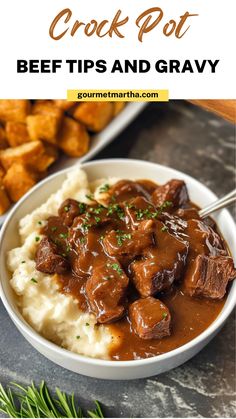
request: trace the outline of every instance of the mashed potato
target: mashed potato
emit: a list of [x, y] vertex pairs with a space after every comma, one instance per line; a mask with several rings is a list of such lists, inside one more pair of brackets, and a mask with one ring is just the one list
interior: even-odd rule
[[116, 339], [111, 333], [109, 327], [96, 324], [96, 320], [94, 315], [80, 311], [76, 300], [71, 296], [60, 293], [57, 283], [53, 276], [44, 274], [36, 270], [34, 259], [38, 241], [35, 237], [40, 237], [40, 230], [50, 215], [56, 215], [59, 207], [66, 198], [73, 198], [86, 203], [90, 203], [86, 195], [93, 193], [98, 201], [102, 202], [104, 194], [99, 193], [100, 186], [105, 183], [113, 184], [118, 180], [113, 178], [97, 181], [90, 185], [85, 172], [78, 168], [69, 173], [61, 188], [42, 205], [19, 221], [19, 233], [21, 241], [21, 247], [11, 250], [8, 255], [8, 266], [12, 274], [11, 285], [16, 295], [20, 311], [28, 323], [40, 334], [49, 340], [71, 351], [88, 356], [109, 359], [109, 348], [115, 343]]

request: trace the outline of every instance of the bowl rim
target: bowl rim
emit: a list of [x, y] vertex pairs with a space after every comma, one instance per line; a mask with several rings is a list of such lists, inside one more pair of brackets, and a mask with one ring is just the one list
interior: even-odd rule
[[[129, 367], [134, 368], [157, 363], [165, 361], [192, 349], [214, 335], [224, 323], [234, 308], [236, 301], [233, 297], [236, 296], [236, 282], [232, 284], [225, 303], [221, 311], [215, 320], [199, 335], [185, 344], [166, 353], [143, 359], [121, 361], [100, 359], [78, 354], [63, 348], [48, 340], [35, 331], [24, 319], [20, 312], [18, 313], [11, 305], [11, 298], [4, 293], [1, 278], [3, 268], [0, 264], [0, 297], [10, 317], [21, 332], [33, 341], [36, 341], [40, 346], [52, 351], [70, 360], [92, 365], [98, 367], [110, 367], [114, 368], [125, 367]], [[0, 231], [0, 257], [1, 255], [2, 245], [9, 223], [19, 209], [28, 199], [31, 195], [56, 177], [63, 175], [71, 171], [77, 166], [83, 169], [94, 165], [101, 166], [105, 164], [136, 165], [148, 166], [154, 168], [168, 169], [174, 175], [179, 176], [183, 175], [186, 180], [190, 180], [192, 184], [197, 185], [205, 190], [212, 199], [218, 198], [212, 191], [199, 181], [185, 173], [167, 166], [156, 163], [135, 159], [109, 158], [111, 159], [103, 159], [82, 163], [59, 171], [49, 176], [37, 184], [16, 203], [6, 218]], [[236, 225], [231, 214], [225, 209], [221, 211], [227, 219], [227, 223], [231, 225], [232, 234], [236, 233]]]

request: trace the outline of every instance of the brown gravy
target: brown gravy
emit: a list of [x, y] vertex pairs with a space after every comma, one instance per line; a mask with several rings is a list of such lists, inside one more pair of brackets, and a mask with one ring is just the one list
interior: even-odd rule
[[[186, 294], [180, 280], [176, 282], [167, 290], [158, 293], [158, 298], [168, 307], [171, 314], [171, 335], [160, 339], [142, 339], [133, 331], [127, 314], [120, 319], [108, 325], [112, 333], [118, 337], [119, 345], [111, 347], [110, 356], [112, 360], [130, 360], [150, 357], [168, 352], [190, 341], [201, 333], [216, 319], [225, 303], [225, 298], [218, 300], [213, 300], [205, 298], [193, 298]], [[102, 242], [102, 237], [114, 228], [105, 224], [97, 227], [91, 231], [87, 231], [87, 243], [85, 247], [84, 259], [81, 264], [83, 271], [79, 274], [73, 270], [65, 274], [57, 274], [57, 280], [63, 293], [71, 295], [77, 299], [81, 310], [88, 311], [89, 307], [85, 290], [86, 282], [91, 274], [91, 267], [97, 266], [106, 259]], [[54, 241], [60, 249], [62, 255], [72, 261], [79, 256], [74, 250], [68, 249], [68, 239], [69, 227], [60, 221], [59, 217], [50, 217], [47, 226], [43, 229], [42, 233]], [[141, 180], [136, 182], [138, 186], [136, 190], [127, 189], [124, 182], [124, 187], [114, 191], [113, 202], [122, 203], [138, 196], [150, 197], [157, 186], [153, 181]], [[192, 261], [198, 253], [207, 252], [205, 243], [198, 242], [198, 235], [195, 231], [190, 235], [192, 241], [196, 244], [189, 253], [188, 258]], [[197, 206], [190, 202], [183, 208], [190, 211], [181, 215], [183, 220], [194, 217], [197, 221]], [[129, 269], [130, 260], [124, 258], [122, 265], [128, 275], [132, 279], [132, 274]], [[130, 301], [135, 300], [139, 296], [129, 284]], [[129, 232], [122, 216], [119, 221], [119, 230]], [[85, 240], [80, 229], [72, 240]], [[96, 216], [92, 215], [88, 222], [97, 217], [101, 220], [103, 213], [102, 209]], [[169, 214], [176, 214], [178, 210], [168, 209]]]

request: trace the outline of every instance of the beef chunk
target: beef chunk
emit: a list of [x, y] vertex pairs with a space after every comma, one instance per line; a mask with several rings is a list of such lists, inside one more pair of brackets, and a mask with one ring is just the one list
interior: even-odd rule
[[169, 288], [175, 280], [179, 279], [183, 271], [188, 253], [188, 246], [186, 242], [181, 240], [176, 236], [170, 233], [160, 221], [156, 221], [156, 228], [155, 235], [156, 247], [152, 248], [152, 247], [146, 249], [143, 253], [145, 260], [134, 261], [131, 266], [131, 270], [133, 274], [133, 281], [136, 288], [143, 297], [154, 295], [161, 291]]
[[155, 218], [156, 214], [156, 210], [154, 206], [143, 197], [140, 197], [140, 196], [133, 199], [130, 199], [127, 203], [125, 207], [125, 211], [128, 223], [130, 223], [132, 229], [137, 229], [141, 221], [143, 221], [149, 219]]
[[145, 339], [160, 339], [166, 336], [170, 336], [170, 328], [171, 316], [169, 311], [167, 307], [159, 300], [152, 297], [148, 297], [143, 299], [138, 300], [131, 304], [129, 308], [129, 317], [131, 321], [132, 327], [135, 332], [140, 338]]
[[236, 277], [236, 270], [234, 267], [233, 259], [228, 256], [212, 256], [198, 255], [190, 264], [185, 275], [184, 283], [186, 292], [191, 296], [198, 296], [215, 299], [220, 299], [224, 297], [226, 290], [228, 282]]
[[55, 274], [53, 273], [61, 274], [65, 273], [69, 268], [69, 264], [67, 260], [62, 256], [58, 254], [57, 246], [49, 239], [46, 237], [40, 241], [36, 254], [36, 269], [41, 272], [49, 274]]
[[122, 256], [128, 256], [133, 258], [141, 254], [143, 249], [150, 246], [154, 243], [153, 234], [153, 228], [152, 226], [153, 222], [149, 220], [150, 221], [145, 221], [140, 225], [138, 230], [132, 231], [115, 231], [113, 230], [106, 235], [103, 241], [103, 245], [106, 252], [109, 256], [113, 256], [117, 257]]
[[225, 256], [227, 253], [224, 248], [224, 245], [222, 240], [218, 233], [215, 232], [210, 226], [206, 225], [203, 221], [194, 219], [188, 221], [187, 224], [186, 234], [189, 236], [188, 239], [190, 246], [190, 250], [191, 256], [195, 258], [199, 254], [211, 255], [216, 256], [220, 254]]
[[189, 200], [188, 192], [184, 181], [183, 181], [175, 179], [168, 181], [167, 183], [156, 188], [152, 195], [152, 202], [153, 202], [155, 206], [159, 207], [163, 206], [166, 201], [168, 201], [172, 203], [172, 208], [178, 208], [184, 206]]
[[125, 306], [126, 293], [129, 281], [127, 277], [118, 262], [111, 259], [104, 264], [94, 268], [91, 276], [86, 283], [86, 293], [91, 309], [94, 313], [99, 323], [107, 323], [115, 321], [122, 317], [125, 311]]
[[86, 205], [75, 200], [71, 199], [68, 199], [63, 202], [58, 211], [59, 216], [62, 220], [62, 221], [65, 225], [70, 227], [73, 223], [74, 219], [85, 211], [86, 207]]
[[131, 197], [139, 196], [143, 196], [147, 198], [148, 199], [150, 199], [150, 196], [146, 189], [140, 184], [136, 182], [128, 180], [120, 180], [122, 181], [118, 181], [115, 185], [111, 187], [109, 191], [109, 195], [116, 201], [114, 202], [122, 202], [130, 199], [131, 194], [133, 196]]

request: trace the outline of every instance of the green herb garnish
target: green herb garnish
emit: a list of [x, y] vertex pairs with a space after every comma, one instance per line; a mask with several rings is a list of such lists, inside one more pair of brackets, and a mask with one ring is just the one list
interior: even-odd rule
[[86, 242], [86, 238], [85, 237], [81, 237], [79, 240], [80, 243], [83, 244]]
[[86, 324], [86, 326], [90, 326], [90, 324], [86, 322], [85, 326]]
[[94, 217], [97, 224], [98, 223], [101, 221], [101, 218], [96, 216]]
[[84, 413], [75, 401], [75, 394], [68, 395], [57, 388], [55, 390], [55, 396], [51, 395], [47, 386], [43, 380], [39, 386], [40, 387], [36, 387], [33, 382], [29, 386], [25, 387], [13, 382], [10, 387], [4, 388], [0, 383], [0, 411], [12, 418], [81, 418], [85, 417], [96, 418], [104, 418], [99, 402], [95, 400], [95, 409]]
[[69, 206], [65, 206], [64, 209], [65, 212], [69, 212], [69, 208], [70, 210]]
[[163, 226], [161, 229], [162, 232], [168, 231], [168, 227], [167, 226]]
[[76, 335], [76, 339], [80, 339], [80, 338], [79, 334], [77, 337]]
[[38, 283], [36, 279], [35, 278], [31, 278], [31, 282], [36, 283]]
[[79, 208], [80, 210], [80, 214], [84, 213], [86, 208], [86, 205], [83, 203], [78, 203]]
[[21, 261], [22, 264], [26, 263], [26, 261], [22, 260], [24, 261]]
[[100, 187], [99, 192], [101, 193], [106, 192], [110, 189], [110, 185], [108, 184], [104, 184], [104, 185]]
[[37, 222], [39, 223], [37, 224], [42, 225], [42, 222], [40, 221]]
[[57, 230], [57, 227], [53, 226], [52, 228], [51, 226], [51, 231], [54, 232]]
[[125, 217], [125, 214], [123, 210], [119, 204], [110, 204], [108, 207], [107, 215], [111, 215], [115, 213], [117, 214], [118, 218], [120, 218], [122, 221]]
[[66, 239], [68, 237], [68, 233], [60, 233], [59, 236], [61, 238]]
[[168, 313], [167, 312], [163, 312], [162, 317], [164, 320], [168, 315]]
[[116, 271], [121, 275], [123, 274], [123, 272], [119, 265], [116, 263], [110, 264], [112, 263], [107, 263], [107, 267], [111, 267], [112, 269]]
[[130, 233], [126, 234], [127, 233], [123, 233], [119, 231], [117, 231], [118, 234], [116, 235], [118, 246], [122, 246], [123, 242], [128, 239], [132, 239], [130, 238], [132, 237]]
[[37, 243], [40, 239], [40, 237], [38, 236], [37, 237], [36, 235], [35, 240]]
[[92, 200], [90, 201], [94, 200], [94, 196], [91, 194], [87, 194], [85, 195], [87, 199]]

